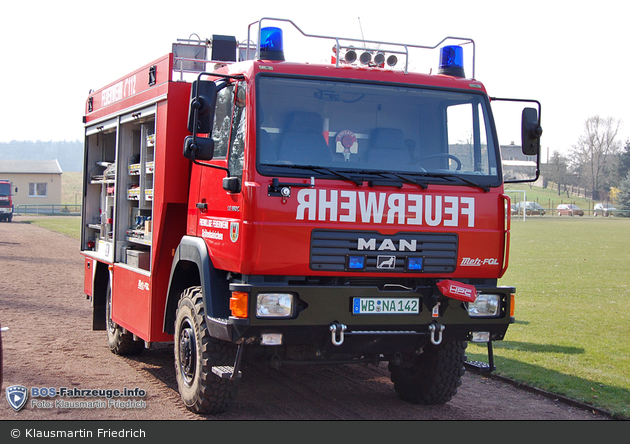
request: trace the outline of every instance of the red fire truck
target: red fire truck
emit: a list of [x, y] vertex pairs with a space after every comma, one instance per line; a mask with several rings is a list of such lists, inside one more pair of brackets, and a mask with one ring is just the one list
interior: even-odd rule
[[[14, 206], [12, 198], [12, 184], [10, 180], [0, 179], [0, 221], [6, 221], [11, 222], [13, 216]], [[14, 191], [17, 193], [17, 186]]]
[[[179, 40], [169, 54], [88, 95], [85, 113], [85, 167], [81, 246], [85, 261], [85, 293], [93, 306], [93, 328], [105, 330], [113, 353], [133, 355], [157, 343], [173, 343], [176, 375], [183, 404], [201, 414], [224, 412], [235, 401], [243, 359], [265, 359], [274, 367], [291, 364], [388, 363], [395, 389], [405, 401], [435, 405], [451, 400], [462, 380], [467, 341], [486, 343], [492, 371], [492, 341], [502, 340], [514, 318], [514, 288], [497, 286], [507, 268], [510, 227], [510, 200], [503, 190], [505, 175], [490, 102], [515, 99], [490, 98], [476, 76], [466, 77], [463, 48], [474, 48], [473, 40], [448, 37], [433, 47], [306, 34], [290, 20], [265, 18], [251, 24], [244, 44], [232, 36], [214, 35], [211, 40]], [[523, 151], [532, 167], [530, 172], [509, 172], [514, 181], [536, 180], [541, 131], [539, 102], [519, 110]], [[334, 51], [330, 64], [285, 61], [283, 38], [289, 28], [303, 39], [323, 43]], [[414, 50], [440, 52], [437, 74], [409, 72], [409, 58]], [[462, 45], [445, 44], [458, 39]]]

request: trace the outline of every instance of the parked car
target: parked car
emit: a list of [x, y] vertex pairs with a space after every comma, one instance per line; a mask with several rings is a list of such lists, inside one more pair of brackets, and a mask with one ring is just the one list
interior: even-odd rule
[[580, 209], [580, 208], [573, 204], [561, 204], [557, 206], [557, 212], [558, 216], [565, 215], [573, 216], [576, 215], [580, 216], [584, 216], [584, 211]]
[[522, 215], [524, 213], [527, 215], [545, 215], [546, 213], [545, 209], [541, 205], [536, 202], [530, 201], [521, 201], [516, 204], [517, 205], [518, 213]]
[[614, 211], [618, 211], [617, 210], [612, 204], [606, 203], [599, 203], [595, 205], [594, 210], [594, 216], [602, 215], [602, 216], [606, 217], [612, 215]]
[[518, 209], [516, 205], [517, 204], [511, 204], [511, 215], [517, 215], [518, 213]]

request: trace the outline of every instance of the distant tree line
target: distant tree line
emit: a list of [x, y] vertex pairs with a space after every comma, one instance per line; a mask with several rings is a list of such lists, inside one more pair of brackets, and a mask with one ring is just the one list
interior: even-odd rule
[[584, 132], [572, 148], [568, 156], [564, 156], [557, 151], [553, 151], [548, 163], [541, 165], [541, 172], [545, 183], [553, 182], [553, 186], [557, 188], [559, 195], [570, 187], [579, 187], [588, 190], [592, 195], [592, 200], [611, 202], [616, 205], [619, 209], [630, 210], [630, 141], [626, 141], [624, 146], [617, 136], [621, 121], [611, 118], [603, 118], [599, 116], [593, 116], [586, 120], [584, 126]]
[[82, 171], [83, 165], [83, 142], [78, 141], [22, 141], [0, 142], [0, 161], [5, 160], [53, 160], [57, 159], [63, 172], [73, 172]]

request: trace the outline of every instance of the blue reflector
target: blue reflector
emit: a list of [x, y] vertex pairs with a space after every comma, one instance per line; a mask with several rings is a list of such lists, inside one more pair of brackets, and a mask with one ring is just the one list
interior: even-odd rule
[[260, 44], [260, 60], [284, 60], [282, 28], [273, 27], [266, 27], [261, 29]]
[[359, 270], [363, 270], [365, 267], [365, 261], [366, 257], [364, 255], [358, 256], [348, 255], [347, 258], [347, 269]]
[[419, 257], [411, 257], [407, 258], [407, 270], [420, 271], [422, 270], [423, 264], [423, 258]]
[[438, 73], [448, 75], [459, 77], [465, 77], [463, 63], [463, 47], [455, 45], [450, 45], [442, 48], [441, 50], [439, 68]]

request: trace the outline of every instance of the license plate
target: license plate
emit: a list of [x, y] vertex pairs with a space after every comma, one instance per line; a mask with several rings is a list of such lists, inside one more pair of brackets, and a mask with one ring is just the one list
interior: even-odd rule
[[419, 298], [382, 298], [356, 297], [353, 300], [353, 314], [419, 314], [420, 309]]

